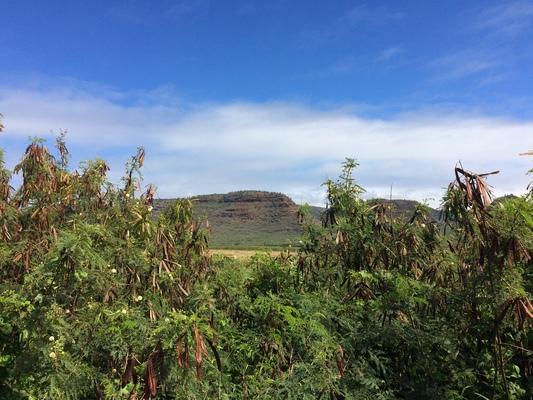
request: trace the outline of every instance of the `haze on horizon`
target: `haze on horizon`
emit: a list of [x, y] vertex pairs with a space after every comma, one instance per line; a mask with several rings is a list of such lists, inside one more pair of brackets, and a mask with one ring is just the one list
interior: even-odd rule
[[73, 157], [72, 164], [99, 157], [109, 160], [113, 180], [120, 178], [125, 160], [141, 145], [147, 150], [145, 181], [156, 184], [160, 198], [250, 189], [284, 192], [298, 202], [324, 203], [323, 180], [337, 177], [344, 157], [355, 157], [361, 164], [355, 176], [371, 197], [388, 197], [392, 186], [393, 198], [430, 199], [430, 204], [437, 205], [458, 161], [475, 172], [502, 171], [489, 179], [498, 195], [523, 192], [531, 178], [525, 174], [532, 167], [531, 158], [517, 155], [533, 148], [533, 32], [533, 1], [451, 1], [367, 2], [249, 1], [169, 0], [154, 2], [139, 0], [81, 2], [23, 0], [2, 3], [2, 45], [0, 49], [0, 108], [6, 129], [0, 136], [0, 148], [4, 149], [8, 166], [14, 166], [31, 136], [42, 136], [51, 144], [53, 136], [65, 128]]

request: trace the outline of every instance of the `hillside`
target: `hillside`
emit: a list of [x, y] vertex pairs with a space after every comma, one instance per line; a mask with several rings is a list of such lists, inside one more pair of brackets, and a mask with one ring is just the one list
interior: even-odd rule
[[[391, 205], [392, 215], [395, 217], [411, 218], [412, 214], [415, 209], [420, 203], [414, 200], [396, 199], [388, 200], [390, 199], [372, 199], [367, 201], [371, 204], [376, 204], [380, 203], [388, 205], [389, 204]], [[429, 207], [430, 216], [433, 220], [438, 221], [440, 217], [440, 211]]]
[[[297, 221], [298, 206], [285, 194], [259, 191], [239, 191], [225, 194], [215, 194], [195, 196], [195, 214], [199, 218], [208, 220], [211, 234], [211, 246], [223, 248], [249, 248], [283, 246], [297, 241], [302, 229]], [[156, 210], [172, 200], [158, 200], [155, 206]]]
[[[195, 213], [198, 218], [209, 221], [209, 227], [211, 235], [211, 246], [215, 248], [243, 248], [278, 247], [290, 244], [296, 245], [302, 229], [297, 220], [298, 205], [287, 196], [283, 194], [263, 191], [240, 191], [224, 194], [212, 194], [195, 196]], [[394, 213], [409, 218], [418, 202], [410, 200], [392, 200]], [[173, 200], [169, 199], [155, 200], [155, 210], [160, 210]], [[310, 212], [319, 221], [324, 208], [312, 206]], [[368, 201], [374, 203], [381, 202], [388, 203], [390, 200], [376, 199]], [[434, 219], [438, 219], [438, 211], [430, 210]]]

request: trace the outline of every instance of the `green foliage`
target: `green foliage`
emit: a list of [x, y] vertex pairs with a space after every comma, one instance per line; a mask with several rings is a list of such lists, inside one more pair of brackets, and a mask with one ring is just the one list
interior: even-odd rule
[[531, 252], [533, 248], [532, 201], [530, 196], [505, 199], [490, 205], [490, 195], [483, 175], [476, 175], [458, 168], [455, 181], [446, 193], [443, 204], [446, 226], [444, 231], [430, 219], [426, 206], [418, 208], [409, 222], [396, 221], [386, 204], [371, 205], [359, 199], [362, 189], [354, 183], [352, 172], [357, 163], [348, 159], [339, 180], [327, 182], [329, 202], [322, 230], [309, 224], [298, 260], [299, 286], [320, 295], [327, 291], [341, 302], [336, 310], [338, 323], [336, 331], [342, 338], [344, 353], [353, 357], [346, 365], [344, 395], [368, 391], [375, 397], [387, 395], [405, 398], [530, 398], [532, 394], [532, 339], [530, 327], [533, 308], [531, 304]]
[[191, 201], [178, 201], [156, 216], [152, 214], [153, 187], [139, 194], [144, 153], [142, 149], [128, 162], [122, 188], [107, 182], [108, 167], [102, 159], [82, 164], [79, 173], [68, 170], [69, 152], [60, 136], [55, 157], [38, 141], [31, 143], [15, 171], [22, 174], [22, 185], [15, 191], [9, 185], [11, 175], [0, 161], [0, 399], [173, 399], [177, 398], [260, 399], [423, 399], [530, 398], [532, 394], [532, 294], [533, 197], [511, 198], [488, 205], [482, 176], [458, 172], [444, 199], [445, 230], [430, 218], [427, 207], [418, 207], [409, 221], [395, 218], [388, 204], [369, 204], [359, 199], [364, 190], [353, 179], [356, 162], [348, 159], [339, 180], [326, 182], [329, 202], [322, 226], [310, 221], [309, 212], [302, 210], [304, 229], [299, 253], [282, 252], [280, 256], [257, 255], [245, 262], [209, 255], [207, 234], [193, 217]]
[[[61, 399], [94, 398], [130, 398], [156, 392], [146, 381], [162, 379], [161, 372], [147, 369], [148, 363], [162, 365], [163, 344], [171, 341], [167, 320], [174, 320], [188, 334], [196, 332], [198, 347], [213, 332], [208, 327], [209, 307], [207, 301], [199, 308], [190, 301], [198, 285], [208, 273], [209, 257], [206, 251], [206, 234], [192, 218], [192, 204], [187, 201], [177, 202], [156, 220], [151, 217], [153, 194], [151, 187], [137, 199], [134, 192], [139, 186], [138, 170], [142, 166], [144, 155], [142, 148], [128, 163], [123, 190], [106, 181], [107, 164], [100, 160], [83, 164], [80, 173], [67, 171], [68, 153], [61, 136], [58, 142], [59, 157], [55, 159], [39, 141], [28, 146], [24, 158], [14, 169], [23, 175], [22, 185], [15, 193], [7, 188], [0, 204], [2, 241], [0, 249], [2, 360], [0, 373], [3, 377], [0, 391], [11, 398]], [[199, 370], [203, 361], [197, 360]], [[9, 176], [3, 169], [1, 176]]]

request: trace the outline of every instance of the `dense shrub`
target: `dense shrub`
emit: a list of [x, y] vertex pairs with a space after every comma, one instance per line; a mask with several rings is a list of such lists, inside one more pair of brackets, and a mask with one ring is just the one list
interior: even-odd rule
[[409, 221], [395, 220], [386, 205], [370, 205], [359, 197], [363, 190], [353, 182], [352, 173], [357, 163], [347, 159], [340, 180], [327, 182], [329, 202], [322, 229], [311, 226], [307, 231], [298, 260], [300, 285], [305, 290], [313, 289], [317, 294], [330, 293], [338, 300], [336, 333], [340, 337], [346, 360], [343, 381], [345, 397], [364, 389], [373, 397], [430, 398], [531, 398], [533, 391], [532, 331], [530, 323], [533, 313], [531, 285], [533, 237], [533, 200], [531, 194], [520, 198], [508, 198], [491, 204], [491, 195], [484, 175], [476, 175], [457, 167], [456, 179], [450, 186], [443, 200], [443, 222], [431, 221], [426, 207], [420, 206]]
[[301, 213], [306, 227], [298, 253], [283, 252], [278, 258], [259, 254], [245, 262], [208, 256], [206, 230], [192, 218], [192, 202], [180, 200], [158, 215], [152, 215], [153, 187], [141, 190], [139, 170], [145, 160], [142, 148], [128, 163], [121, 187], [108, 183], [106, 162], [99, 160], [83, 164], [78, 172], [68, 169], [68, 150], [60, 136], [55, 157], [38, 140], [30, 144], [15, 171], [22, 174], [22, 185], [15, 191], [10, 186], [10, 173], [0, 164], [0, 397], [8, 399], [115, 399], [184, 398], [259, 399], [531, 398], [533, 375], [531, 317], [533, 226], [533, 200], [531, 195], [492, 203], [484, 178], [459, 169], [443, 200], [443, 222], [432, 221], [423, 205], [417, 209], [410, 220], [394, 219], [388, 205], [370, 205], [359, 198], [364, 189], [355, 184], [352, 175], [356, 163], [349, 159], [339, 180], [327, 182], [328, 208], [321, 227]]

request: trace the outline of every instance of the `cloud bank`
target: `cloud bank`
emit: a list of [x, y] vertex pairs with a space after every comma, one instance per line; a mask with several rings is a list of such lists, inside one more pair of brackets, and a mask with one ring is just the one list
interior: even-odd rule
[[501, 174], [491, 179], [497, 194], [522, 193], [530, 180], [525, 173], [531, 166], [531, 158], [519, 157], [518, 153], [533, 149], [533, 121], [520, 121], [479, 114], [454, 113], [447, 110], [414, 110], [409, 113], [380, 118], [363, 117], [350, 107], [326, 108], [291, 102], [237, 102], [206, 104], [184, 104], [164, 90], [143, 95], [111, 94], [70, 88], [0, 88], [0, 111], [4, 116], [6, 131], [0, 135], [0, 148], [5, 148], [8, 165], [13, 166], [27, 142], [27, 136], [52, 137], [51, 130], [68, 129], [67, 138], [75, 158], [74, 163], [90, 158], [102, 157], [110, 161], [113, 179], [119, 179], [126, 157], [142, 144], [147, 150], [145, 180], [156, 184], [161, 198], [245, 189], [275, 190], [289, 194], [297, 202], [323, 203], [324, 193], [321, 184], [326, 178], [336, 178], [344, 157], [354, 157], [362, 164], [356, 172], [356, 179], [368, 190], [368, 196], [389, 196], [390, 190], [395, 198], [430, 199], [430, 204], [437, 205], [445, 187], [453, 177], [453, 167], [458, 160], [468, 169], [478, 172], [500, 169]]

